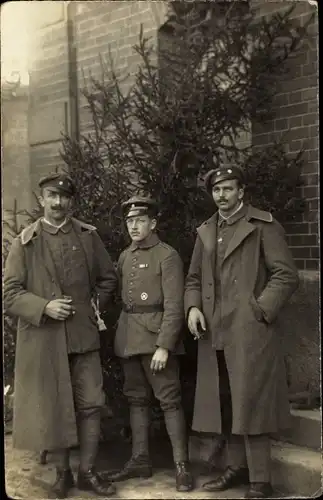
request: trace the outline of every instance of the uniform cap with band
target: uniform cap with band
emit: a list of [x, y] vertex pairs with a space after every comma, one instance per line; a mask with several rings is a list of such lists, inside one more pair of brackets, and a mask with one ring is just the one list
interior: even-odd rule
[[157, 215], [158, 207], [156, 200], [149, 197], [139, 196], [134, 196], [122, 204], [123, 213], [125, 218], [143, 215]]
[[41, 178], [39, 182], [39, 188], [52, 187], [58, 189], [67, 195], [72, 196], [75, 192], [75, 186], [70, 176], [66, 174], [60, 173], [54, 173], [56, 174], [51, 174]]
[[236, 179], [242, 184], [244, 184], [244, 175], [242, 171], [239, 167], [234, 166], [230, 167], [221, 167], [214, 169], [210, 170], [206, 175], [204, 179], [204, 184], [207, 191], [211, 192], [214, 185], [215, 185], [219, 182], [226, 180], [231, 180]]

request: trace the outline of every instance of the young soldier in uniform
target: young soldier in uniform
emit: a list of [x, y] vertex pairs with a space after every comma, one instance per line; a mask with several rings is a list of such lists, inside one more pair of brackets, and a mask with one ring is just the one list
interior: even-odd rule
[[193, 487], [192, 477], [188, 468], [188, 453], [185, 421], [181, 401], [181, 393], [178, 362], [176, 354], [182, 352], [179, 338], [183, 320], [183, 287], [184, 283], [182, 262], [177, 252], [170, 246], [160, 241], [155, 231], [156, 225], [156, 203], [149, 198], [135, 196], [123, 204], [127, 228], [132, 241], [131, 245], [121, 254], [118, 265], [122, 289], [123, 310], [120, 317], [115, 339], [115, 352], [122, 360], [124, 375], [124, 393], [128, 399], [130, 407], [130, 421], [132, 433], [132, 456], [121, 471], [108, 477], [115, 482], [134, 477], [149, 477], [153, 474], [149, 457], [148, 431], [149, 427], [149, 408], [152, 391], [159, 401], [164, 414], [166, 426], [172, 444], [176, 473], [176, 486], [178, 491], [190, 491]]
[[44, 210], [44, 216], [23, 230], [13, 242], [7, 259], [4, 280], [4, 306], [7, 313], [19, 317], [16, 349], [13, 447], [38, 451], [46, 449], [53, 451], [57, 472], [57, 479], [49, 493], [49, 498], [64, 498], [75, 484], [69, 462], [69, 448], [80, 443], [80, 464], [77, 484], [80, 489], [89, 490], [98, 495], [108, 496], [116, 492], [113, 484], [103, 484], [94, 468], [100, 432], [100, 415], [104, 400], [102, 385], [102, 373], [99, 353], [100, 341], [94, 312], [91, 305], [93, 295], [97, 296], [101, 308], [106, 306], [117, 285], [117, 278], [112, 261], [94, 227], [68, 216], [75, 188], [69, 176], [57, 173], [41, 179], [39, 183], [41, 190], [40, 200]]
[[[193, 424], [194, 430], [227, 434], [227, 468], [222, 476], [205, 484], [204, 488], [209, 491], [222, 491], [237, 485], [251, 482], [245, 498], [266, 498], [272, 494], [270, 478], [270, 433], [274, 433], [288, 425], [289, 408], [287, 387], [280, 335], [276, 328], [276, 320], [282, 308], [297, 287], [298, 275], [284, 236], [284, 230], [271, 214], [244, 203], [244, 179], [240, 168], [233, 167], [219, 167], [210, 171], [205, 178], [206, 189], [211, 194], [218, 209], [215, 214], [198, 228], [196, 241], [187, 278], [184, 303], [189, 329], [194, 336], [199, 338], [197, 380]], [[229, 396], [222, 388], [229, 388]], [[205, 334], [201, 339], [201, 329]]]

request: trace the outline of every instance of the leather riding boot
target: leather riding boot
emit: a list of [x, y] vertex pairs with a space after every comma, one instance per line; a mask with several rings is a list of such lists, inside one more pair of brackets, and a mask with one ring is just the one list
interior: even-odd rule
[[235, 469], [231, 467], [227, 467], [225, 471], [221, 476], [214, 480], [209, 481], [203, 484], [203, 488], [207, 491], [224, 491], [233, 487], [245, 484], [249, 484], [249, 476], [248, 469], [243, 467], [237, 468]]
[[96, 495], [106, 497], [112, 496], [116, 493], [116, 489], [114, 485], [109, 481], [105, 479], [103, 480], [101, 476], [95, 472], [93, 468], [87, 471], [79, 469], [78, 473], [77, 484], [78, 489], [86, 491], [90, 491], [95, 493]]
[[189, 469], [188, 458], [188, 446], [186, 430], [186, 425], [184, 415], [182, 408], [181, 408], [164, 411], [164, 415], [166, 427], [172, 446], [175, 466], [176, 478], [176, 487], [177, 491], [191, 491], [193, 488], [193, 479]]
[[122, 481], [131, 478], [137, 477], [146, 478], [151, 477], [152, 473], [152, 469], [149, 456], [149, 408], [146, 406], [140, 406], [130, 405], [130, 423], [132, 434], [132, 455], [130, 459], [121, 470], [115, 471], [110, 471], [107, 475], [108, 478], [113, 481]]
[[48, 498], [56, 498], [63, 499], [67, 497], [70, 489], [74, 487], [74, 479], [70, 468], [66, 469], [62, 469], [58, 467], [56, 469], [56, 480], [54, 484], [50, 489], [48, 494]]
[[96, 408], [95, 411], [80, 412], [79, 425], [80, 457], [80, 470], [84, 472], [91, 470], [95, 464], [95, 461], [97, 456], [100, 433], [100, 423], [101, 417], [100, 412]]

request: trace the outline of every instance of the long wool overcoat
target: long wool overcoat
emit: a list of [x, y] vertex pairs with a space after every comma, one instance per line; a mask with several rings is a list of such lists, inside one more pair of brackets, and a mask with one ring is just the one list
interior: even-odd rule
[[[298, 285], [298, 274], [286, 242], [283, 227], [268, 213], [248, 205], [247, 215], [238, 222], [238, 227], [227, 248], [221, 268], [221, 322], [225, 340], [224, 349], [228, 371], [231, 391], [233, 420], [232, 425], [232, 434], [257, 434], [274, 432], [289, 425], [289, 410], [286, 378], [283, 359], [282, 334], [277, 327], [277, 316]], [[189, 270], [186, 280], [184, 301], [186, 317], [190, 308], [196, 305], [204, 314], [207, 325], [207, 331], [204, 339], [198, 341], [198, 368], [192, 429], [199, 431], [221, 433], [221, 421], [218, 370], [216, 352], [212, 345], [212, 321], [217, 313], [215, 305], [219, 300], [215, 296], [215, 269], [218, 213], [216, 213], [199, 227]]]
[[[44, 317], [44, 308], [49, 301], [62, 296], [62, 294], [49, 248], [42, 244], [40, 220], [25, 229], [13, 242], [7, 259], [4, 280], [4, 307], [7, 314], [19, 316], [16, 347], [15, 370], [13, 441], [13, 447], [38, 451], [44, 449], [66, 448], [78, 444], [75, 412], [70, 375], [64, 322]], [[72, 218], [73, 226], [78, 235], [86, 257], [91, 286], [94, 292], [99, 293], [101, 308], [107, 304], [117, 285], [117, 278], [113, 264], [105, 248], [94, 227]], [[98, 331], [93, 334], [93, 324], [95, 317], [89, 303], [85, 304], [76, 311], [73, 321], [83, 336], [90, 330], [93, 336], [93, 348], [98, 349], [100, 344]]]

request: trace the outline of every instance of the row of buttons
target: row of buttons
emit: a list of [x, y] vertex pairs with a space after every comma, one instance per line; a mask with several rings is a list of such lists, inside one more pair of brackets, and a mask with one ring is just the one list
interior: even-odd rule
[[[131, 296], [128, 298], [129, 303], [131, 303], [133, 301], [132, 296], [131, 298], [132, 291], [130, 287], [128, 290], [128, 294]], [[138, 259], [135, 257], [132, 258], [132, 263], [134, 264], [136, 263]], [[136, 276], [135, 275], [135, 273], [133, 272], [129, 275], [132, 277]], [[136, 266], [134, 265], [132, 265], [132, 269], [136, 269]], [[132, 281], [128, 284], [131, 286], [133, 285], [133, 281]]]

